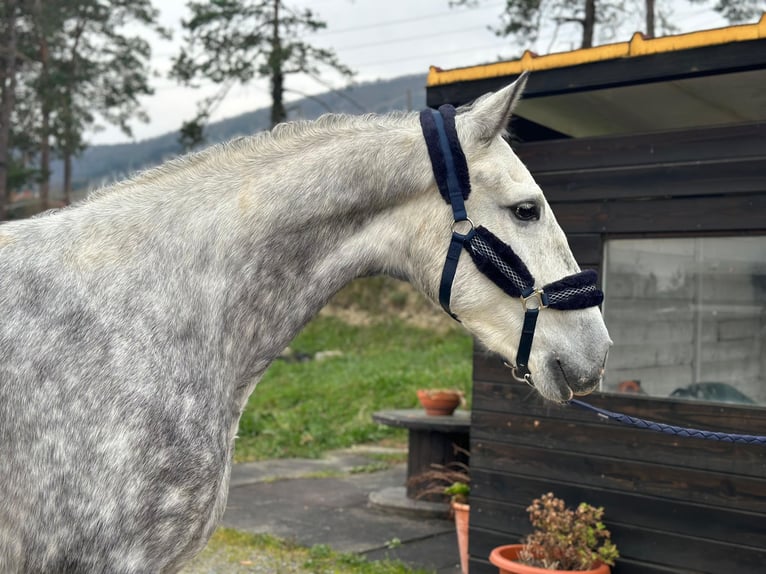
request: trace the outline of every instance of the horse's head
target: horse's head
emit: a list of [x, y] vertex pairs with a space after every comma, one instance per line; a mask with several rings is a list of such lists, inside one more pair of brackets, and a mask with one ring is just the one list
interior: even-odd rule
[[[452, 280], [441, 272], [432, 274], [430, 293], [442, 292], [441, 301], [484, 345], [514, 365], [523, 352], [519, 349], [526, 306], [516, 291], [529, 295], [532, 287], [536, 289], [554, 283], [549, 290], [568, 300], [540, 310], [527, 368], [517, 369], [513, 374], [532, 383], [544, 397], [557, 401], [568, 400], [573, 394], [585, 394], [598, 387], [611, 342], [598, 307], [602, 295], [589, 274], [574, 275], [580, 271], [568, 245], [567, 240], [541, 190], [504, 138], [511, 112], [523, 89], [525, 77], [498, 92], [482, 97], [471, 106], [458, 109], [452, 127], [451, 110], [445, 110], [439, 115], [424, 113], [421, 119], [435, 173], [443, 196], [449, 195], [445, 164], [453, 160], [458, 164], [452, 179], [470, 179], [470, 190], [464, 203], [467, 216], [476, 228], [484, 228], [477, 239], [455, 248], [455, 252], [464, 251], [460, 257]], [[461, 219], [442, 198], [439, 215], [427, 226], [436, 228], [443, 266], [450, 241], [448, 229], [453, 219]], [[473, 235], [470, 223], [453, 224], [459, 235]], [[527, 301], [529, 308], [540, 305], [540, 295], [532, 294]], [[461, 168], [460, 149], [455, 155], [455, 133], [465, 158]], [[444, 282], [452, 286], [445, 305]], [[440, 159], [439, 145], [449, 158]], [[568, 285], [558, 281], [567, 276]], [[461, 201], [451, 201], [453, 209]], [[512, 277], [517, 270], [523, 277]], [[543, 294], [543, 304], [550, 303]], [[468, 178], [463, 174], [467, 165]]]

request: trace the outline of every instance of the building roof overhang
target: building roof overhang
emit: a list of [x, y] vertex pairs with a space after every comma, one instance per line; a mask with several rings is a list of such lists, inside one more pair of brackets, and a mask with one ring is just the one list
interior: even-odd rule
[[628, 42], [541, 56], [527, 52], [518, 60], [447, 70], [432, 67], [427, 80], [427, 102], [431, 106], [466, 103], [487, 92], [501, 88], [524, 71], [531, 71], [524, 97], [515, 114], [538, 129], [533, 132], [541, 137], [580, 137], [647, 132], [713, 125], [766, 121], [766, 13], [757, 23], [646, 40], [638, 33]]

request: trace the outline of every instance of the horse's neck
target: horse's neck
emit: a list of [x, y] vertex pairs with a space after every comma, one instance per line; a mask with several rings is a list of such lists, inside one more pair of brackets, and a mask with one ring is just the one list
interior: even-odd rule
[[[166, 255], [172, 269], [175, 257], [185, 257], [187, 265], [175, 265], [178, 273], [188, 275], [183, 281], [198, 281], [199, 301], [190, 302], [203, 309], [215, 326], [225, 331], [214, 338], [227, 355], [226, 364], [237, 366], [236, 380], [257, 378], [268, 364], [339, 289], [358, 276], [385, 271], [398, 273], [395, 253], [402, 251], [401, 243], [406, 234], [400, 217], [427, 187], [429, 172], [416, 166], [425, 164], [425, 147], [416, 145], [417, 133], [413, 128], [390, 132], [354, 133], [313, 143], [287, 142], [277, 153], [269, 147], [259, 158], [249, 154], [246, 143], [233, 150], [223, 150], [180, 175], [168, 174], [168, 180], [176, 182], [166, 200], [171, 204], [167, 221], [172, 233], [183, 233], [192, 245], [172, 236], [165, 239], [176, 250]], [[159, 176], [155, 182], [149, 177], [149, 185], [166, 186], [166, 180]], [[190, 255], [203, 262], [189, 266]], [[188, 214], [190, 221], [183, 222], [181, 213]]]

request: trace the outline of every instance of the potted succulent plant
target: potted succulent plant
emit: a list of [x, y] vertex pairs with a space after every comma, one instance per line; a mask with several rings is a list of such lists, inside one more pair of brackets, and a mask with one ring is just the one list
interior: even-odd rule
[[533, 501], [527, 509], [534, 532], [526, 537], [523, 544], [506, 545], [494, 549], [490, 556], [490, 562], [499, 568], [500, 574], [540, 574], [554, 572], [584, 572], [590, 574], [609, 574], [610, 568], [619, 556], [616, 546], [610, 539], [610, 533], [602, 522], [603, 508], [582, 503], [574, 510], [567, 508], [563, 500], [557, 498], [550, 492]]
[[[431, 469], [408, 479], [408, 485], [421, 487], [417, 495], [418, 499], [440, 494], [444, 498], [449, 498], [451, 512], [454, 518], [455, 523], [462, 574], [468, 574], [468, 537], [470, 506], [468, 502], [470, 491], [470, 483], [469, 466], [461, 462], [453, 462], [446, 465], [433, 464]], [[463, 449], [455, 447], [468, 457], [469, 453]]]
[[455, 389], [449, 389], [436, 388], [432, 389], [421, 389], [417, 391], [417, 396], [427, 415], [434, 416], [448, 416], [452, 414], [457, 407], [465, 402], [465, 397], [462, 391]]

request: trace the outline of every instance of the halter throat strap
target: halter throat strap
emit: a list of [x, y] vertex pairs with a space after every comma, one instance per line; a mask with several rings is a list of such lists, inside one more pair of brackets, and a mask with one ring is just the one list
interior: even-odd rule
[[439, 300], [445, 311], [458, 321], [458, 317], [450, 309], [451, 291], [462, 250], [467, 251], [480, 271], [510, 296], [520, 298], [526, 311], [513, 374], [517, 379], [529, 382], [530, 372], [528, 366], [537, 319], [541, 309], [549, 307], [562, 310], [580, 309], [598, 305], [603, 301], [603, 294], [597, 287], [597, 274], [592, 271], [585, 271], [565, 277], [540, 289], [535, 288], [535, 280], [524, 263], [510, 247], [485, 228], [474, 226], [466, 211], [465, 202], [471, 191], [467, 162], [458, 138], [455, 122], [456, 111], [451, 105], [443, 105], [438, 110], [426, 109], [421, 112], [420, 121], [438, 188], [443, 198], [452, 207], [453, 219], [452, 234], [440, 281]]

